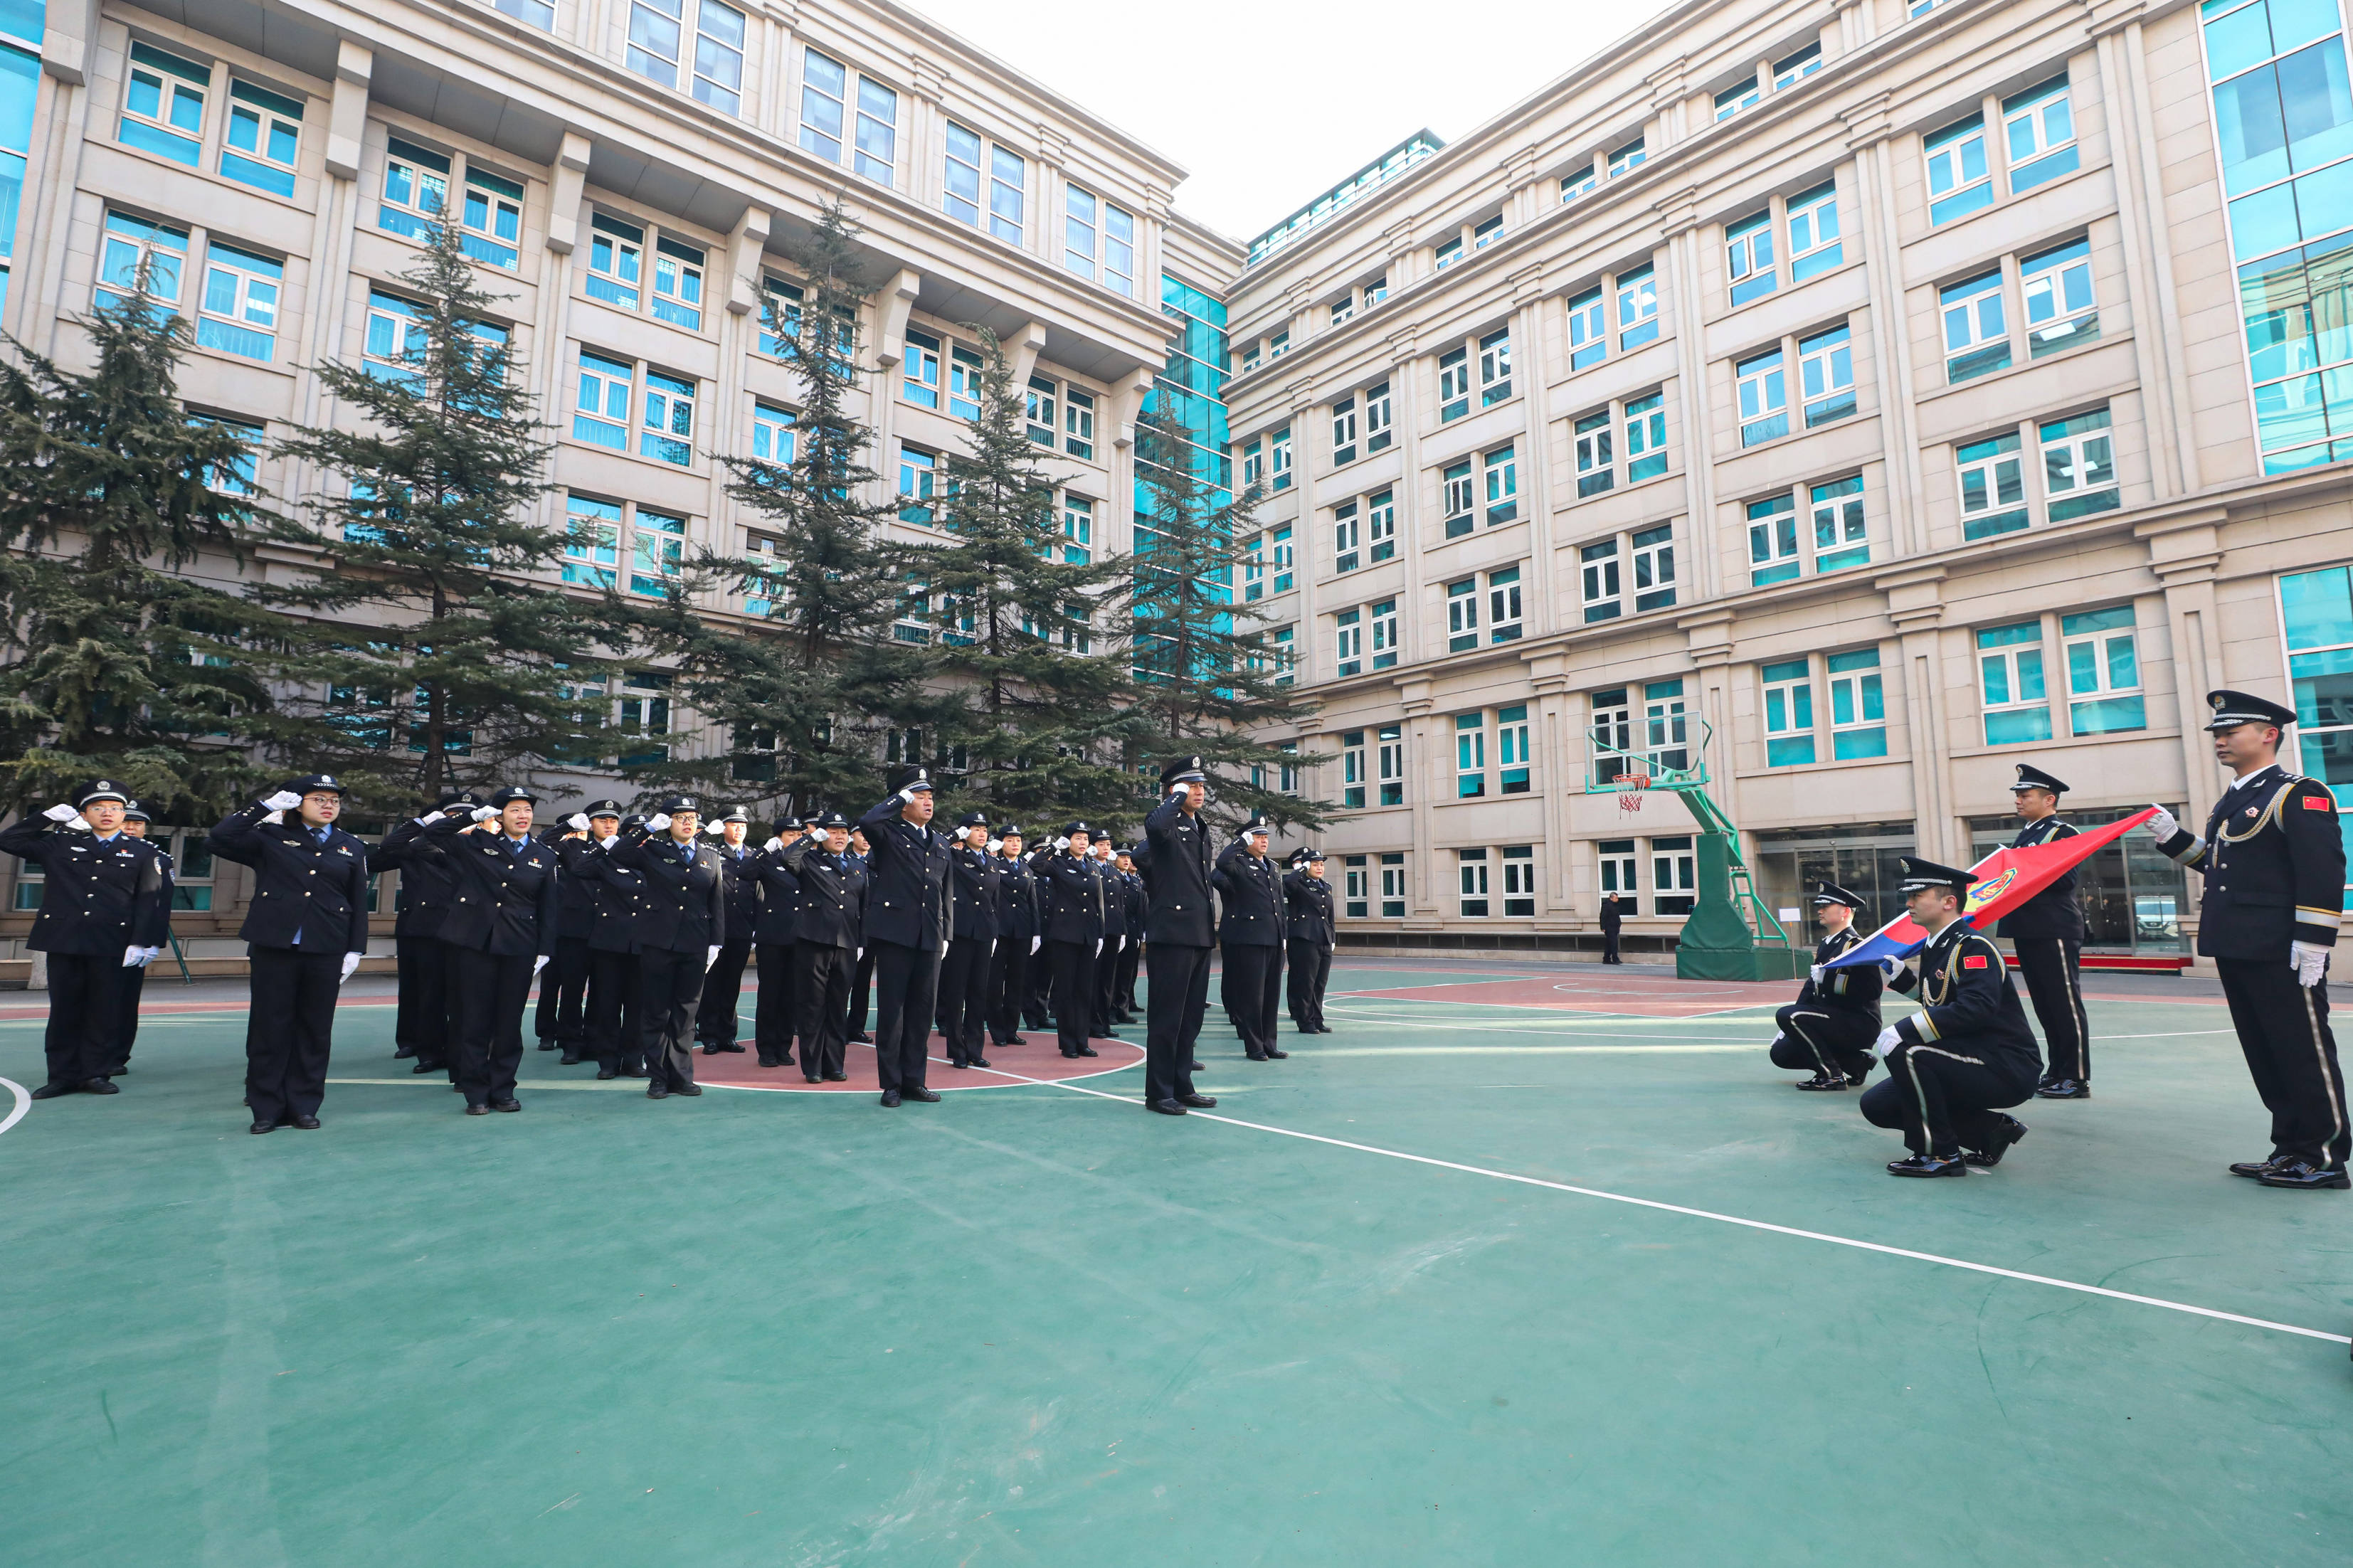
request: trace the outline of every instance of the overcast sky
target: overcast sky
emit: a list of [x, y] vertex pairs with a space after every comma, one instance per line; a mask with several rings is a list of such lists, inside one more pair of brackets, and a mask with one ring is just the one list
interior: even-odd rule
[[1444, 0], [1407, 5], [1394, 0], [911, 0], [918, 10], [1146, 142], [1190, 171], [1176, 203], [1190, 216], [1246, 241], [1422, 127], [1451, 142], [1666, 9], [1666, 0]]

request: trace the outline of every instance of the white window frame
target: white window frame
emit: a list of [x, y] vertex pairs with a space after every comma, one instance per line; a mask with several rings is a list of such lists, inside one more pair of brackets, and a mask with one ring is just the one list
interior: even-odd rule
[[1609, 333], [1606, 321], [1606, 291], [1598, 286], [1567, 300], [1567, 338], [1572, 373], [1606, 362], [1609, 354]]
[[102, 237], [100, 279], [95, 293], [99, 303], [129, 298], [142, 265], [148, 275], [151, 299], [167, 309], [178, 309], [183, 283], [192, 259], [193, 232], [173, 225], [150, 222], [127, 214], [109, 212]]
[[[1762, 663], [1758, 666], [1759, 712], [1767, 767], [1811, 765], [1820, 760], [1816, 733], [1816, 690], [1813, 664], [1809, 655], [1795, 658]], [[1803, 742], [1802, 755], [1785, 755], [1777, 762], [1773, 749], [1776, 742]]]
[[[283, 263], [217, 241], [207, 241], [203, 289], [198, 301], [197, 345], [265, 363], [272, 362], [283, 287]], [[228, 298], [225, 306], [217, 301], [216, 288], [223, 281], [228, 285]], [[248, 352], [248, 339], [259, 337], [259, 353]], [[207, 330], [206, 321], [217, 324]]]
[[1495, 527], [1516, 521], [1519, 515], [1516, 481], [1516, 444], [1507, 444], [1482, 454], [1482, 467], [1485, 527]]
[[1331, 405], [1330, 419], [1333, 461], [1336, 467], [1356, 460], [1358, 437], [1359, 419], [1356, 399], [1352, 395], [1340, 398]]
[[614, 307], [637, 312], [644, 297], [646, 240], [644, 227], [602, 213], [592, 214], [588, 264], [584, 287], [591, 297]]
[[2032, 359], [2083, 342], [2095, 341], [2099, 335], [2096, 288], [2087, 239], [2079, 239], [2020, 259], [2023, 321]]
[[701, 330], [702, 289], [709, 250], [666, 233], [658, 235], [655, 245], [652, 286], [649, 298], [649, 311], [656, 318], [693, 331]]
[[[2049, 630], [2039, 616], [2030, 621], [1976, 630], [1971, 638], [1976, 663], [1978, 693], [1982, 713], [1989, 726], [1994, 718], [2007, 713], [2030, 713], [2039, 708], [2046, 712], [2042, 735], [1994, 741], [1989, 726], [1985, 738], [1988, 745], [2030, 743], [2052, 738], [2047, 716], [2051, 702], [2048, 662], [2045, 656]], [[2017, 626], [2032, 626], [2036, 639], [1986, 647], [1978, 639], [1984, 634], [2012, 629]], [[1994, 697], [1991, 672], [1999, 665], [2007, 696], [1998, 701]], [[2040, 690], [2029, 696], [2030, 682]]]
[[1334, 544], [1334, 569], [1335, 573], [1345, 573], [1356, 570], [1361, 563], [1361, 540], [1362, 521], [1358, 501], [1352, 499], [1336, 504], [1332, 514], [1332, 530]]
[[[2121, 699], [2139, 698], [2145, 701], [2141, 728], [2146, 728], [2145, 678], [2137, 644], [2137, 613], [2134, 606], [2128, 604], [2096, 611], [2063, 613], [2060, 625], [2061, 658], [2069, 700], [2070, 732], [2078, 735], [2129, 732], [2131, 726], [2084, 726], [2083, 710]], [[2069, 634], [2065, 626], [2069, 618], [2097, 619], [2121, 612], [2122, 625], [2109, 625]], [[2090, 684], [2080, 684], [2077, 658], [2079, 651], [2090, 657]], [[2127, 683], [2116, 679], [2118, 648], [2131, 678]]]
[[1512, 349], [1510, 329], [1506, 326], [1479, 339], [1481, 407], [1492, 407], [1512, 397]]
[[694, 457], [695, 415], [701, 384], [698, 379], [659, 370], [641, 363], [638, 366], [644, 416], [638, 446], [638, 455], [681, 467], [691, 466]]
[[1672, 522], [1634, 531], [1628, 539], [1634, 614], [1672, 607], [1677, 601], [1676, 570]]
[[1742, 447], [1759, 446], [1789, 434], [1787, 364], [1788, 360], [1785, 347], [1779, 344], [1735, 363], [1734, 369]]
[[1456, 849], [1458, 878], [1458, 913], [1461, 919], [1488, 919], [1491, 906], [1488, 851], [1484, 847]]
[[[197, 167], [207, 132], [206, 122], [213, 71], [208, 65], [134, 39], [124, 65], [126, 86], [122, 97], [121, 119], [142, 125], [154, 134], [186, 145], [186, 156], [149, 148], [139, 149]], [[132, 107], [141, 88], [153, 94], [154, 106], [151, 110]], [[183, 124], [177, 117], [184, 100], [193, 101], [194, 125]]]
[[1368, 563], [1377, 563], [1393, 557], [1396, 551], [1397, 531], [1397, 510], [1393, 489], [1385, 489], [1370, 496], [1366, 502], [1366, 537], [1368, 552]]
[[855, 106], [855, 139], [852, 145], [852, 166], [855, 173], [887, 187], [895, 187], [896, 147], [900, 95], [896, 89], [862, 73], [859, 76]]
[[1449, 652], [1469, 651], [1479, 647], [1479, 584], [1475, 574], [1445, 585]]
[[2001, 109], [2005, 161], [2012, 195], [2032, 188], [2077, 167], [2080, 156], [2067, 156], [2077, 145], [2077, 127], [2072, 110], [2072, 89], [2063, 70], [2058, 77], [2005, 98]]
[[1400, 622], [1397, 598], [1393, 597], [1373, 603], [1366, 610], [1366, 623], [1370, 632], [1370, 668], [1376, 670], [1396, 667], [1400, 658]]
[[1629, 486], [1663, 476], [1667, 468], [1664, 401], [1662, 389], [1627, 400], [1620, 405], [1620, 450], [1624, 458]]
[[1386, 448], [1392, 444], [1394, 431], [1392, 394], [1389, 382], [1384, 381], [1366, 390], [1361, 395], [1365, 455], [1368, 456]]
[[1796, 349], [1799, 366], [1799, 395], [1806, 428], [1810, 429], [1852, 416], [1857, 409], [1850, 324], [1842, 322], [1799, 341]]
[[[1810, 528], [1811, 569], [1817, 572], [1844, 570], [1869, 561], [1868, 529], [1863, 477], [1860, 472], [1832, 479], [1810, 482], [1808, 488]], [[1825, 565], [1826, 557], [1834, 563]]]
[[[1948, 385], [2006, 368], [2013, 362], [2008, 323], [2005, 269], [1998, 266], [1991, 270], [1939, 289], [1938, 316]], [[1998, 343], [2001, 351], [1998, 363], [1991, 351]]]
[[1461, 537], [1472, 531], [1475, 526], [1476, 495], [1472, 460], [1465, 458], [1441, 470], [1441, 525], [1444, 538]]
[[1655, 266], [1647, 264], [1634, 271], [1616, 278], [1615, 286], [1618, 302], [1618, 326], [1620, 353], [1656, 340], [1659, 331], [1659, 305]]
[[1985, 121], [1982, 110], [1929, 132], [1923, 136], [1922, 145], [1932, 226], [1956, 220], [1991, 203], [1993, 173], [1987, 148]]
[[1521, 568], [1516, 564], [1487, 573], [1487, 640], [1491, 646], [1518, 640], [1525, 633]]
[[800, 147], [839, 165], [841, 162], [849, 132], [849, 71], [844, 64], [817, 48], [803, 47], [797, 141]]
[[[628, 452], [638, 394], [636, 363], [584, 347], [579, 350], [574, 412], [573, 437], [612, 451]], [[583, 420], [602, 427], [610, 426], [617, 430], [617, 441], [581, 434]], [[619, 405], [617, 413], [613, 409], [617, 393]], [[598, 390], [591, 396], [592, 384]]]
[[1757, 76], [1752, 73], [1749, 77], [1713, 94], [1715, 122], [1721, 123], [1760, 103], [1763, 95]]
[[2008, 520], [2003, 526], [1973, 537], [1986, 537], [2023, 528], [2031, 521], [2022, 444], [2019, 432], [2013, 428], [1973, 441], [1955, 443], [1956, 496], [1966, 538], [1972, 519]]
[[[218, 166], [224, 176], [284, 196], [291, 196], [299, 165], [303, 103], [270, 89], [232, 76]], [[261, 184], [229, 171], [230, 159], [242, 159], [284, 177], [269, 185]], [[247, 147], [237, 142], [240, 122], [252, 126], [252, 144]], [[291, 145], [280, 152], [280, 136], [290, 139]]]
[[1353, 606], [1334, 615], [1334, 641], [1335, 679], [1345, 679], [1362, 673], [1364, 651], [1363, 609]]
[[2120, 486], [2115, 459], [2113, 419], [2108, 405], [2081, 414], [2036, 423], [2038, 465], [2047, 519], [2064, 521], [2096, 511], [2115, 510], [2120, 503]]
[[1730, 304], [1736, 309], [1778, 291], [1778, 266], [1776, 256], [1777, 228], [1773, 208], [1769, 206], [1725, 225], [1724, 234], [1727, 286]]
[[1835, 182], [1829, 182], [1790, 198], [1785, 207], [1784, 219], [1788, 236], [1788, 253], [1792, 283], [1803, 282], [1841, 264], [1843, 258]]
[[1466, 416], [1470, 411], [1471, 369], [1468, 346], [1455, 347], [1441, 353], [1439, 359], [1439, 395], [1441, 423]]
[[1586, 163], [1560, 176], [1558, 185], [1560, 205], [1569, 205], [1593, 193], [1598, 187], [1599, 181], [1595, 161], [1588, 159]]
[[1614, 536], [1588, 543], [1579, 548], [1580, 604], [1583, 622], [1588, 625], [1619, 617], [1624, 613], [1624, 580], [1621, 541]]
[[779, 467], [788, 466], [796, 459], [797, 441], [797, 424], [793, 412], [775, 405], [756, 400], [754, 404], [751, 454], [754, 460]]
[[1375, 732], [1376, 804], [1384, 806], [1404, 805], [1406, 772], [1406, 745], [1401, 724], [1394, 723], [1379, 727]]
[[1456, 755], [1455, 769], [1457, 785], [1452, 798], [1459, 800], [1486, 797], [1487, 747], [1486, 715], [1482, 710], [1452, 715], [1452, 732]]

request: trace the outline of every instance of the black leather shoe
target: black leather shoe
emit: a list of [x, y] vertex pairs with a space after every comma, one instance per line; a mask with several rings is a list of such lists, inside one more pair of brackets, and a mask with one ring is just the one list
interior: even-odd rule
[[1334, 1031], [1329, 1026], [1319, 1026], [1316, 1031], [1316, 1033], [1327, 1035], [1334, 1033]]
[[579, 1065], [583, 1058], [577, 1051], [568, 1049], [560, 1057], [559, 1066]]
[[2061, 1079], [2038, 1085], [2034, 1092], [2037, 1098], [2051, 1100], [2085, 1100], [2092, 1096], [2087, 1083], [2073, 1079]]
[[291, 1118], [291, 1125], [300, 1130], [310, 1131], [319, 1130], [322, 1124], [321, 1120], [313, 1115], [299, 1115]]
[[880, 1104], [886, 1108], [898, 1108], [902, 1103], [902, 1096], [898, 1090], [884, 1090], [880, 1097]]
[[804, 1074], [805, 1081], [809, 1084], [818, 1084], [821, 1080], [820, 1076], [816, 1074]]
[[489, 1104], [470, 1101], [464, 1107], [464, 1113], [470, 1116], [479, 1116], [490, 1114]]
[[1085, 1058], [1096, 1058], [1100, 1054], [1090, 1045], [1082, 1044], [1075, 1049], [1078, 1056]]
[[113, 1095], [121, 1092], [120, 1087], [107, 1078], [92, 1078], [83, 1082], [81, 1088], [84, 1093], [105, 1095]]
[[599, 1080], [612, 1080], [617, 1079], [620, 1075], [618, 1068], [607, 1066], [600, 1066], [595, 1077]]
[[717, 1054], [723, 1047], [715, 1043], [704, 1042], [697, 1042], [702, 1055], [709, 1056]]
[[1065, 1049], [1059, 1054], [1065, 1059], [1077, 1059], [1079, 1053], [1073, 1050]]
[[763, 1054], [758, 1057], [756, 1065], [762, 1068], [774, 1068], [782, 1065], [775, 1059], [772, 1055]]
[[1165, 1115], [1180, 1116], [1187, 1114], [1187, 1108], [1176, 1099], [1165, 1099], [1147, 1102], [1148, 1110]]
[[2262, 1161], [2256, 1162], [2234, 1163], [2228, 1166], [2229, 1173], [2239, 1177], [2259, 1178], [2277, 1167], [2284, 1156], [2275, 1154]]
[[746, 1047], [739, 1043], [723, 1043], [718, 1047], [721, 1051], [735, 1054], [746, 1054]]
[[650, 1084], [646, 1092], [647, 1099], [659, 1100], [669, 1098], [670, 1091], [668, 1088], [660, 1084]]
[[1197, 1073], [1208, 1070], [1198, 1061], [1188, 1061], [1187, 1069], [1187, 1073]]
[[537, 1048], [542, 1051], [552, 1051], [558, 1048], [557, 1043], [551, 1040], [542, 1039], [537, 1042]]
[[702, 1087], [694, 1083], [672, 1085], [670, 1092], [675, 1095], [688, 1097], [700, 1097], [703, 1092]]
[[2343, 1190], [2353, 1186], [2353, 1180], [2343, 1168], [2328, 1169], [2316, 1166], [2300, 1158], [2281, 1160], [2272, 1170], [2256, 1178], [2265, 1186], [2294, 1190]]
[[2023, 1139], [2029, 1130], [2027, 1125], [2012, 1117], [2002, 1115], [1997, 1118], [1997, 1129], [1993, 1140], [1985, 1150], [1963, 1150], [1963, 1159], [1968, 1165], [1980, 1169], [1989, 1169], [1999, 1164], [2009, 1149]]
[[1891, 1174], [1905, 1177], [1961, 1177], [1968, 1173], [1968, 1163], [1959, 1156], [1941, 1157], [1931, 1154], [1915, 1154], [1887, 1164], [1886, 1168]]
[[1269, 1059], [1265, 1054], [1259, 1051], [1251, 1050], [1246, 1052], [1246, 1058], [1251, 1061], [1263, 1061]]
[[938, 1103], [941, 1099], [940, 1094], [924, 1087], [918, 1086], [903, 1089], [901, 1093], [902, 1099], [926, 1103]]
[[42, 1087], [32, 1091], [29, 1098], [37, 1100], [49, 1100], [78, 1092], [80, 1086], [75, 1083], [46, 1083]]
[[250, 1134], [259, 1135], [269, 1133], [275, 1130], [277, 1123], [256, 1121], [250, 1124], [248, 1131]]
[[990, 1067], [991, 1065], [985, 1057], [974, 1056], [968, 1059], [968, 1066], [974, 1068], [986, 1068]]
[[1177, 1103], [1186, 1107], [1200, 1109], [1214, 1108], [1218, 1102], [1214, 1097], [1195, 1093], [1189, 1093], [1176, 1097]]
[[518, 1112], [522, 1109], [518, 1099], [511, 1099], [491, 1101], [491, 1107], [494, 1110], [501, 1112]]
[[406, 1059], [413, 1058], [416, 1054], [414, 1047], [406, 1045], [402, 1045], [397, 1047], [394, 1054], [394, 1059]]
[[826, 1072], [823, 1076], [825, 1081], [833, 1082], [843, 1082], [848, 1080], [846, 1072]]
[[441, 1065], [417, 1060], [411, 1069], [412, 1075], [423, 1075], [443, 1071]]
[[997, 1043], [1002, 1047], [1022, 1046], [1028, 1043], [1025, 1037], [1017, 1034]]
[[1289, 1053], [1272, 1046], [1268, 1046], [1265, 1055], [1270, 1059], [1286, 1059]]
[[849, 1043], [873, 1044], [873, 1037], [861, 1030], [849, 1035], [846, 1037]]
[[954, 1069], [965, 1069], [972, 1065], [969, 1060], [964, 1059], [951, 1058], [948, 1065]]
[[791, 1067], [797, 1064], [793, 1052], [789, 1049], [786, 1049], [777, 1058], [776, 1065], [779, 1067]]
[[619, 1070], [620, 1077], [643, 1079], [649, 1078], [648, 1069], [640, 1063], [630, 1063], [623, 1066]]
[[1124, 1037], [1110, 1030], [1106, 1030], [1092, 1037], [1108, 1039], [1125, 1043]]
[[1794, 1087], [1800, 1091], [1843, 1091], [1848, 1086], [1843, 1074], [1833, 1074], [1818, 1071], [1812, 1078], [1797, 1083]]
[[1870, 1070], [1867, 1067], [1858, 1071], [1849, 1072], [1846, 1076], [1847, 1085], [1852, 1088], [1859, 1088], [1864, 1084]]

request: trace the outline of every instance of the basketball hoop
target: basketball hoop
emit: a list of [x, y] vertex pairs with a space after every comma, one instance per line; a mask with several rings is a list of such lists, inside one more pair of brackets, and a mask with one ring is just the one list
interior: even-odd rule
[[1621, 811], [1630, 814], [1640, 814], [1644, 793], [1651, 786], [1651, 776], [1646, 773], [1627, 773], [1617, 776], [1616, 782], [1620, 790], [1619, 804]]

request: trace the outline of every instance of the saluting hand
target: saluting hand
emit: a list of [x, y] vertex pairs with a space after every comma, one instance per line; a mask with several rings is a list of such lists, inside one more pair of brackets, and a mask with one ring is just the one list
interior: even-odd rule
[[65, 824], [80, 820], [81, 814], [71, 805], [57, 804], [41, 813], [46, 818], [55, 823]]
[[774, 853], [779, 852], [785, 847], [784, 842], [780, 837], [772, 837], [764, 846], [764, 852]]
[[659, 834], [668, 829], [671, 819], [668, 814], [657, 814], [646, 820], [645, 826], [649, 833]]
[[282, 812], [299, 807], [302, 797], [292, 792], [281, 789], [266, 797], [262, 804], [273, 811]]

